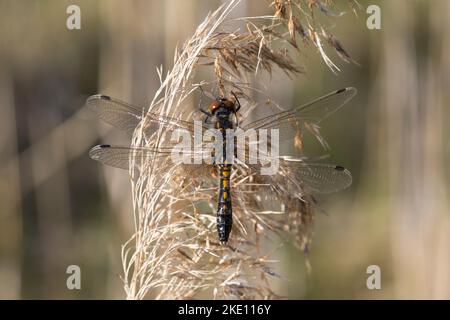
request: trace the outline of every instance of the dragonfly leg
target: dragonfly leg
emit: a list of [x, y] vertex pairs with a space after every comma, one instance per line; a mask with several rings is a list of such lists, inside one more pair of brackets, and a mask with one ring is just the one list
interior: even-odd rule
[[204, 94], [204, 91], [201, 85], [198, 86], [201, 92], [201, 93], [198, 105], [198, 109], [200, 109], [201, 111], [202, 102]]
[[236, 94], [232, 91], [231, 92], [234, 97], [235, 97], [236, 101], [236, 102], [238, 106], [235, 111], [236, 112], [238, 112], [240, 110], [241, 106], [241, 105], [238, 99]]
[[204, 120], [205, 124], [209, 118], [212, 117], [212, 114], [209, 112], [202, 109], [202, 102], [204, 94], [204, 90], [203, 90], [202, 86], [198, 85], [200, 86], [198, 86], [201, 92], [200, 99], [199, 98], [198, 108], [201, 112], [207, 116], [208, 117]]
[[207, 116], [204, 121], [204, 123], [208, 123], [207, 122], [212, 115], [211, 113], [200, 108], [199, 111], [200, 109], [200, 113], [201, 112]]

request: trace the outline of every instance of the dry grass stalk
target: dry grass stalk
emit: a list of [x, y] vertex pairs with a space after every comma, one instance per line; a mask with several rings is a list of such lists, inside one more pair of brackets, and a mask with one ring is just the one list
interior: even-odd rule
[[[264, 250], [263, 243], [268, 238], [280, 244], [279, 237], [287, 232], [293, 235], [297, 244], [306, 252], [310, 241], [310, 226], [313, 220], [314, 199], [308, 196], [302, 201], [283, 192], [282, 181], [271, 181], [273, 193], [254, 193], [251, 187], [247, 192], [233, 192], [234, 226], [228, 246], [221, 246], [217, 240], [214, 205], [216, 201], [216, 181], [211, 176], [211, 181], [207, 181], [191, 168], [171, 165], [150, 157], [141, 166], [141, 170], [131, 170], [136, 233], [123, 247], [122, 254], [124, 272], [123, 279], [128, 299], [142, 299], [150, 296], [160, 299], [184, 299], [196, 297], [200, 294], [217, 299], [231, 298], [244, 299], [257, 299], [280, 298], [272, 289], [270, 278], [276, 277], [270, 251]], [[294, 64], [286, 47], [275, 50], [274, 44], [283, 44], [284, 35], [278, 32], [286, 25], [290, 45], [295, 45], [295, 33], [318, 44], [318, 35], [312, 28], [313, 17], [309, 15], [307, 24], [309, 33], [294, 15], [294, 9], [304, 13], [303, 1], [274, 1], [275, 17], [270, 18], [271, 26], [259, 26], [252, 21], [266, 17], [257, 17], [231, 20], [227, 18], [240, 1], [233, 0], [211, 14], [200, 24], [192, 38], [186, 42], [181, 52], [175, 56], [173, 69], [164, 77], [160, 69], [161, 86], [150, 105], [150, 111], [180, 118], [186, 111], [183, 107], [192, 92], [199, 86], [192, 82], [196, 68], [210, 68], [214, 78], [209, 81], [202, 81], [202, 86], [219, 88], [220, 94], [227, 96], [233, 89], [246, 103], [249, 110], [258, 105], [249, 97], [253, 89], [248, 78], [256, 72], [272, 72], [275, 66], [290, 75], [302, 71]], [[146, 136], [143, 129], [146, 125], [145, 120], [135, 132], [132, 144], [136, 146], [157, 146], [164, 143], [169, 132], [161, 128], [151, 136]], [[237, 167], [232, 176], [232, 186], [238, 186], [244, 182], [252, 181], [256, 185], [266, 183], [244, 167]], [[318, 6], [322, 12], [327, 12], [327, 6], [316, 0], [307, 2], [311, 11], [313, 5]], [[237, 20], [245, 20], [245, 30], [231, 29]], [[278, 208], [267, 209], [267, 204], [275, 202], [279, 204]], [[207, 165], [200, 170], [212, 170]]]

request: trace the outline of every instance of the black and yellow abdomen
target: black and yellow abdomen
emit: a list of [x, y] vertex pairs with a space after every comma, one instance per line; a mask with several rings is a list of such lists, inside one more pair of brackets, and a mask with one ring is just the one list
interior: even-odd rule
[[219, 164], [219, 171], [220, 180], [219, 189], [218, 206], [217, 217], [217, 227], [220, 243], [226, 243], [232, 228], [232, 212], [231, 189], [230, 183], [231, 169], [231, 164]]

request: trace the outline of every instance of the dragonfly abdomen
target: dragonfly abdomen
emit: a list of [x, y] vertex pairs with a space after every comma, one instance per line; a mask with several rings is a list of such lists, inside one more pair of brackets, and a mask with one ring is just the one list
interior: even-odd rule
[[230, 184], [231, 168], [231, 164], [220, 164], [219, 167], [220, 182], [219, 189], [218, 205], [217, 216], [217, 227], [220, 243], [227, 243], [232, 227], [232, 210], [231, 189]]

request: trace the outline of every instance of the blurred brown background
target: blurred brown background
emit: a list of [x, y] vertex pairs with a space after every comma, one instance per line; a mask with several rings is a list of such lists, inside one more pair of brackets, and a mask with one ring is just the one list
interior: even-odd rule
[[[174, 48], [187, 39], [208, 11], [214, 10], [222, 2], [201, 0], [66, 1], [56, 0], [0, 0], [0, 298], [86, 298], [91, 299], [122, 298], [120, 246], [133, 233], [130, 183], [126, 172], [103, 167], [88, 158], [88, 149], [99, 142], [128, 143], [126, 136], [100, 123], [82, 108], [86, 96], [100, 92], [140, 105], [147, 105], [158, 86], [157, 65], [172, 66]], [[360, 92], [351, 103], [324, 123], [323, 134], [331, 146], [330, 161], [345, 165], [353, 172], [354, 182], [351, 188], [323, 199], [322, 207], [328, 214], [318, 213], [312, 250], [309, 256], [312, 272], [307, 275], [304, 256], [287, 242], [277, 269], [290, 280], [279, 280], [279, 290], [289, 298], [401, 299], [408, 298], [450, 298], [450, 275], [449, 158], [450, 148], [448, 127], [450, 92], [450, 1], [397, 0], [393, 1], [360, 1], [363, 8], [355, 17], [346, 1], [337, 1], [337, 7], [348, 12], [343, 18], [326, 18], [326, 23], [360, 66], [343, 62], [329, 49], [330, 55], [343, 71], [337, 75], [332, 74], [313, 49], [304, 49], [298, 59], [308, 72], [293, 81], [274, 81], [274, 88], [285, 104], [295, 106], [312, 98], [344, 86], [356, 86]], [[66, 289], [66, 267], [72, 264], [80, 265], [82, 272], [82, 291]], [[370, 3], [381, 6], [382, 30], [367, 30], [365, 9]], [[266, 1], [249, 0], [243, 3], [235, 14], [244, 16], [269, 13]], [[81, 30], [66, 29], [66, 9], [71, 3], [81, 7]], [[370, 265], [380, 265], [382, 276], [382, 290], [368, 290], [366, 268]]]

